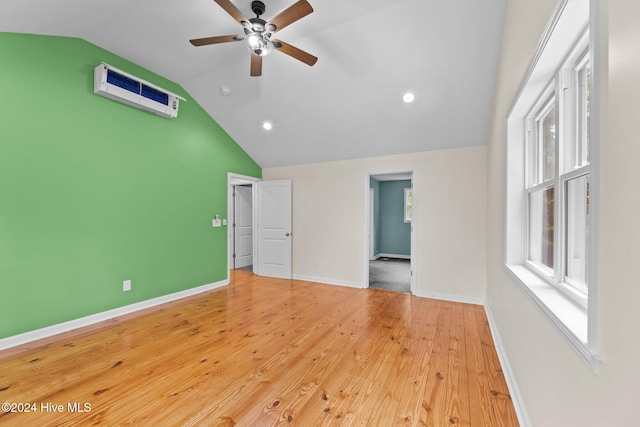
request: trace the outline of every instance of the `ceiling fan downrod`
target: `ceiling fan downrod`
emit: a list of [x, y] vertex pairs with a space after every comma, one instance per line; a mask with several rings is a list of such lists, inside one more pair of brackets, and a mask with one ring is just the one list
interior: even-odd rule
[[261, 1], [257, 0], [253, 0], [251, 6], [252, 11], [256, 14], [258, 18], [265, 13], [266, 8], [265, 4]]

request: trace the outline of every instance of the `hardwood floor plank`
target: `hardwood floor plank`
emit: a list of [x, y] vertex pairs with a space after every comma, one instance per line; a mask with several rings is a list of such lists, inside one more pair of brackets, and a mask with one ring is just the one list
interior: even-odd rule
[[467, 359], [469, 378], [470, 421], [473, 427], [488, 427], [492, 426], [494, 415], [491, 406], [490, 395], [490, 389], [487, 377], [486, 366], [482, 350], [480, 330], [478, 326], [475, 307], [471, 306], [466, 306], [464, 310], [465, 334], [465, 342], [467, 350]]
[[395, 316], [394, 321], [398, 326], [391, 335], [383, 360], [376, 363], [381, 365], [375, 373], [375, 376], [367, 389], [368, 393], [361, 397], [365, 402], [356, 406], [361, 416], [371, 422], [378, 420], [393, 420], [399, 405], [399, 400], [401, 396], [411, 360], [417, 355], [412, 345], [416, 342], [411, 338], [417, 335], [416, 329], [420, 329], [418, 321], [421, 311], [413, 307], [421, 305], [417, 298], [403, 293], [406, 297], [401, 303], [404, 308], [401, 314]]
[[396, 420], [404, 396], [406, 399], [406, 392], [411, 390], [415, 381], [415, 363], [421, 359], [422, 351], [420, 347], [420, 338], [424, 325], [424, 314], [428, 308], [430, 300], [416, 297], [410, 297], [410, 316], [405, 335], [399, 338], [400, 350], [393, 361], [392, 372], [389, 376], [390, 381], [386, 385], [386, 390], [382, 398], [379, 398], [376, 406], [371, 415], [372, 419]]
[[465, 304], [452, 304], [452, 316], [449, 340], [448, 374], [446, 408], [446, 418], [451, 426], [470, 426], [469, 388], [465, 339], [464, 310]]
[[[326, 316], [330, 307], [326, 306], [317, 311], [315, 315], [306, 319], [318, 325], [311, 329], [303, 328], [297, 328], [287, 334], [285, 326], [274, 334], [264, 334], [269, 340], [256, 347], [260, 347], [260, 351], [256, 350], [251, 351], [252, 354], [263, 353], [272, 356], [265, 358], [253, 358], [249, 366], [240, 366], [236, 364], [237, 372], [244, 374], [227, 384], [224, 391], [215, 396], [215, 404], [210, 405], [208, 409], [198, 415], [209, 422], [220, 417], [236, 421], [242, 415], [246, 415], [248, 402], [254, 405], [262, 400], [267, 399], [262, 407], [270, 409], [280, 408], [281, 398], [274, 396], [270, 401], [267, 397], [274, 385], [274, 375], [281, 375], [291, 365], [296, 366], [302, 361], [299, 357], [299, 348], [308, 348], [309, 341], [313, 339], [314, 332], [325, 330], [326, 323], [332, 320], [336, 313]], [[286, 314], [281, 322], [271, 322], [285, 324], [289, 319]], [[343, 308], [337, 307], [336, 314]], [[280, 402], [275, 405], [270, 405], [274, 402]], [[329, 320], [321, 320], [324, 316]], [[224, 412], [222, 417], [218, 412]], [[240, 408], [239, 411], [233, 408]]]
[[447, 421], [446, 414], [446, 393], [449, 379], [448, 374], [448, 357], [449, 341], [451, 322], [451, 302], [444, 302], [439, 313], [438, 322], [434, 339], [434, 345], [431, 353], [430, 368], [425, 385], [422, 408], [423, 408], [419, 415], [419, 421], [421, 425], [430, 426], [437, 426], [446, 425]]
[[[235, 399], [234, 403], [225, 408], [229, 417], [243, 424], [249, 425], [258, 422], [262, 425], [272, 425], [280, 419], [295, 419], [297, 414], [294, 408], [307, 401], [312, 392], [317, 388], [319, 377], [327, 372], [327, 368], [335, 362], [336, 355], [348, 342], [350, 338], [346, 333], [331, 326], [343, 324], [351, 320], [356, 323], [363, 322], [364, 311], [359, 310], [354, 313], [350, 303], [343, 302], [329, 315], [287, 349], [285, 358], [279, 359], [276, 365], [262, 375], [261, 382], [269, 387], [261, 387], [253, 393], [247, 395], [242, 399]], [[263, 402], [262, 406], [250, 407], [256, 402]], [[286, 408], [286, 413], [280, 414], [280, 410]], [[290, 400], [289, 395], [295, 398]], [[270, 411], [277, 408], [279, 411]]]
[[431, 356], [436, 337], [438, 320], [440, 312], [444, 306], [444, 301], [425, 299], [427, 303], [424, 309], [423, 316], [421, 317], [422, 329], [418, 339], [418, 348], [416, 351], [416, 356], [413, 361], [410, 372], [407, 376], [407, 380], [398, 410], [395, 418], [394, 425], [414, 425], [418, 422], [420, 415], [425, 409], [424, 400], [423, 398], [429, 372], [431, 368]]
[[323, 404], [323, 412], [308, 410], [301, 412], [300, 421], [302, 425], [313, 425], [330, 424], [341, 425], [345, 423], [365, 421], [354, 408], [359, 395], [365, 394], [363, 390], [370, 380], [371, 371], [376, 368], [374, 361], [379, 360], [393, 333], [391, 325], [390, 316], [397, 308], [400, 300], [406, 296], [402, 294], [381, 290], [370, 290], [370, 294], [380, 298], [377, 303], [367, 305], [367, 310], [371, 318], [366, 328], [362, 328], [350, 346], [344, 348], [340, 362], [340, 369], [333, 372], [323, 383], [323, 387], [315, 396], [315, 402], [322, 398]]
[[[426, 425], [517, 426], [517, 420], [495, 352], [482, 307], [433, 300], [379, 289], [354, 289], [293, 280], [262, 278], [247, 272], [233, 272], [231, 285], [37, 342], [0, 352], [0, 401], [38, 404], [37, 413], [0, 412], [1, 426], [102, 424], [117, 425], [136, 423], [146, 425], [329, 425]], [[76, 411], [86, 403], [91, 406], [88, 412]], [[64, 411], [44, 410], [62, 404]]]

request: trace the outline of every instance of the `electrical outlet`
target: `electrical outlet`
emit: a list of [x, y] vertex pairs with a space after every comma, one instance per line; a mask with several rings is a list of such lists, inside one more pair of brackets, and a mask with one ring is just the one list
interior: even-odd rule
[[123, 291], [130, 291], [131, 289], [131, 280], [127, 280], [123, 281]]

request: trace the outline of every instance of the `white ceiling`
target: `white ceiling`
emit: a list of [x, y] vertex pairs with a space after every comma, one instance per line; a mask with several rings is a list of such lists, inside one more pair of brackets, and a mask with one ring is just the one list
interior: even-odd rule
[[[240, 25], [212, 0], [2, 0], [0, 6], [0, 31], [72, 36], [82, 38], [178, 83], [229, 133], [260, 166], [269, 167], [482, 145], [486, 144], [506, 5], [506, 0], [357, 0], [343, 1], [309, 0], [315, 11], [277, 33], [275, 37], [317, 56], [319, 61], [312, 68], [278, 51], [264, 57], [262, 77], [249, 77], [249, 52], [241, 42], [195, 47], [188, 43], [188, 39], [242, 33]], [[296, 0], [263, 0], [267, 9], [262, 19], [269, 20]], [[248, 17], [253, 17], [250, 7], [251, 0], [231, 0]], [[416, 101], [405, 105], [400, 98], [405, 91], [415, 92]], [[273, 123], [272, 131], [265, 131], [260, 125], [265, 119]], [[220, 92], [223, 85], [231, 90], [227, 97]]]

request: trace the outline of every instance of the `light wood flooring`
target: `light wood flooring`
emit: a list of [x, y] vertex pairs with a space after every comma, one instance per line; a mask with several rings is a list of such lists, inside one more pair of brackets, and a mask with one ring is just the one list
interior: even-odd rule
[[31, 412], [0, 412], [0, 425], [118, 425], [133, 424], [157, 426], [199, 425], [216, 426], [262, 426], [281, 425], [310, 426], [518, 426], [516, 416], [495, 350], [485, 313], [481, 306], [440, 301], [378, 289], [356, 289], [299, 281], [259, 278], [248, 272], [234, 271], [229, 286], [37, 342], [0, 352], [0, 402], [15, 402], [14, 409], [24, 410], [27, 402]]

